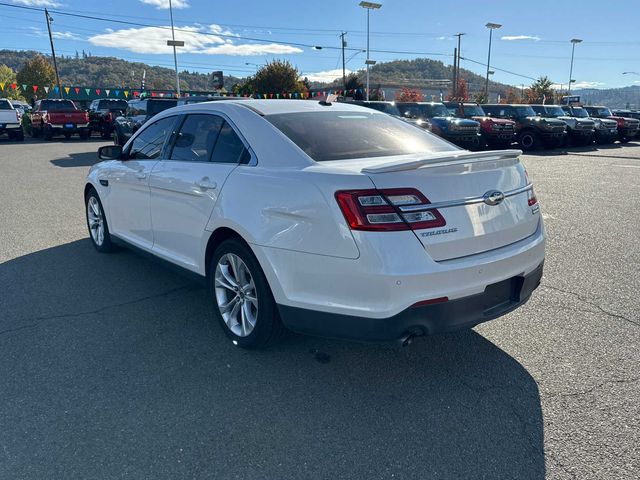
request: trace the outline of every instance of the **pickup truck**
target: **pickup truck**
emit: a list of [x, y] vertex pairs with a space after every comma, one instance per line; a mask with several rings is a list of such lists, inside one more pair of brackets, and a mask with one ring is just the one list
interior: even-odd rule
[[10, 101], [5, 99], [0, 99], [0, 136], [6, 133], [10, 140], [24, 141], [24, 136], [21, 124], [21, 115], [19, 111], [15, 109]]
[[555, 148], [564, 144], [567, 136], [565, 122], [554, 118], [550, 118], [537, 115], [530, 105], [526, 104], [482, 104], [482, 108], [490, 117], [510, 119], [516, 122], [516, 132], [518, 144], [522, 150], [529, 151], [537, 149], [542, 145], [546, 148]]
[[595, 143], [601, 145], [613, 143], [617, 137], [617, 122], [609, 119], [591, 118], [585, 108], [580, 105], [575, 103], [561, 106], [562, 107], [566, 115], [581, 119], [589, 119], [595, 123]]
[[459, 118], [465, 118], [477, 121], [480, 125], [481, 140], [482, 146], [496, 149], [507, 148], [516, 141], [516, 136], [515, 132], [516, 122], [507, 119], [488, 117], [480, 105], [475, 103], [467, 103], [450, 101], [444, 103], [449, 110], [451, 114]]
[[533, 110], [538, 114], [544, 117], [555, 118], [563, 121], [567, 126], [567, 141], [577, 146], [586, 146], [592, 144], [595, 136], [595, 122], [588, 118], [579, 118], [568, 115], [560, 105], [532, 105]]
[[46, 140], [50, 140], [57, 135], [63, 135], [67, 138], [74, 134], [78, 134], [81, 139], [85, 140], [89, 138], [91, 131], [89, 125], [89, 118], [87, 112], [78, 109], [73, 101], [65, 99], [43, 99], [36, 102], [31, 115], [31, 120], [32, 136], [35, 138], [42, 137]]
[[640, 127], [640, 121], [634, 118], [618, 116], [614, 115], [608, 107], [600, 106], [585, 106], [585, 108], [591, 117], [597, 118], [608, 119], [616, 121], [618, 126], [618, 140], [622, 143], [626, 143], [636, 136]]
[[396, 102], [396, 105], [404, 117], [420, 120], [430, 125], [430, 130], [435, 134], [461, 147], [473, 150], [479, 150], [481, 145], [480, 125], [477, 121], [457, 118], [452, 115], [444, 104], [440, 103], [416, 102]]
[[117, 145], [124, 145], [133, 134], [153, 116], [169, 108], [175, 107], [178, 103], [177, 99], [167, 99], [146, 98], [142, 99], [129, 100], [125, 114], [116, 118], [114, 124], [114, 143]]
[[126, 110], [128, 105], [126, 100], [116, 99], [98, 99], [91, 102], [88, 111], [91, 131], [100, 133], [102, 139], [109, 139], [113, 133], [114, 127], [114, 119], [122, 115]]

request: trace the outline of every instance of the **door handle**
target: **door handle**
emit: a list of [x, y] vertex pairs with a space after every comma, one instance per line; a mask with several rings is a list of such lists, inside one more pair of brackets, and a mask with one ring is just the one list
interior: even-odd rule
[[206, 190], [210, 189], [212, 190], [217, 188], [217, 186], [216, 182], [212, 181], [210, 181], [208, 177], [204, 177], [203, 179], [199, 180], [196, 184], [198, 188], [202, 190]]
[[144, 171], [140, 171], [135, 173], [135, 177], [139, 179], [144, 179], [148, 176], [147, 175]]

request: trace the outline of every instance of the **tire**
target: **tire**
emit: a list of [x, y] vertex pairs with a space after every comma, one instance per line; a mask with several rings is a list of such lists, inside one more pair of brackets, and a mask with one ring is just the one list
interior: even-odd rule
[[627, 137], [623, 137], [619, 138], [619, 140], [621, 144], [625, 144], [629, 142], [631, 140]]
[[114, 144], [119, 146], [123, 146], [120, 136], [117, 131], [114, 131]]
[[31, 133], [32, 138], [39, 138], [41, 135], [41, 129], [37, 128], [35, 128], [32, 124]]
[[101, 138], [105, 140], [107, 140], [111, 138], [111, 132], [106, 130], [102, 130], [101, 133]]
[[43, 135], [44, 140], [49, 141], [51, 141], [53, 137], [53, 133], [51, 127], [48, 125], [44, 126]]
[[88, 140], [90, 136], [90, 131], [86, 130], [85, 131], [81, 131], [79, 132], [79, 136], [81, 140]]
[[[87, 226], [89, 233], [89, 237], [94, 247], [98, 251], [102, 253], [110, 253], [115, 249], [111, 239], [107, 222], [102, 204], [95, 189], [91, 188], [87, 193], [85, 200], [85, 207]], [[102, 227], [102, 234], [100, 234], [100, 227]], [[94, 227], [92, 230], [92, 224]]]
[[209, 290], [212, 296], [214, 315], [233, 344], [248, 349], [258, 349], [266, 346], [281, 336], [284, 330], [273, 295], [258, 261], [248, 246], [238, 238], [231, 238], [221, 243], [215, 250], [210, 263]]
[[71, 135], [70, 133], [65, 133], [64, 135], [65, 139], [70, 139]]
[[24, 136], [24, 132], [21, 130], [14, 135], [14, 139], [17, 141], [24, 141], [25, 137]]
[[526, 151], [530, 151], [538, 149], [540, 145], [540, 139], [537, 133], [532, 131], [528, 130], [521, 133], [518, 138], [518, 143], [522, 149], [522, 150]]

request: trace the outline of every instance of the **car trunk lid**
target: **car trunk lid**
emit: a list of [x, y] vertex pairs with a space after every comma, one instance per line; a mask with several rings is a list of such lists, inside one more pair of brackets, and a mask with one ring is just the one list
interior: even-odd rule
[[[441, 153], [429, 156], [411, 156], [383, 161], [371, 159], [351, 165], [369, 176], [377, 189], [391, 189], [414, 188], [420, 191], [432, 205], [425, 207], [432, 212], [435, 206], [447, 224], [432, 228], [412, 230], [430, 256], [436, 261], [441, 261], [476, 254], [508, 245], [528, 237], [536, 232], [539, 220], [538, 208], [524, 168], [517, 157], [522, 153], [516, 149], [504, 151], [478, 152], [458, 151]], [[404, 213], [424, 211], [425, 205], [397, 206]]]

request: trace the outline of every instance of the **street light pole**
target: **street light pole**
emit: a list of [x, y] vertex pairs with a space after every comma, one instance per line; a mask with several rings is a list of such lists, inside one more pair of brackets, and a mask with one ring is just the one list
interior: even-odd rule
[[169, 5], [171, 22], [172, 38], [173, 53], [176, 78], [176, 89], [178, 97], [181, 96], [179, 75], [177, 62], [176, 43], [174, 29], [174, 25], [172, 9], [172, 2], [173, 1], [169, 0]]
[[567, 94], [570, 95], [571, 91], [571, 86], [574, 81], [572, 77], [573, 66], [574, 60], [574, 56], [575, 48], [576, 44], [580, 43], [583, 41], [581, 39], [573, 38], [575, 39], [571, 39], [572, 47], [571, 63], [570, 70], [570, 76], [569, 81], [568, 90]]
[[382, 4], [365, 1], [360, 1], [359, 5], [367, 10], [367, 47], [366, 72], [366, 101], [369, 101], [370, 77], [370, 71], [369, 73], [371, 63], [369, 53], [370, 36], [369, 34], [370, 14], [369, 16], [371, 10], [381, 8]]
[[343, 86], [343, 90], [346, 91], [346, 74], [345, 53], [345, 47], [347, 46], [345, 38], [345, 36], [347, 32], [341, 32], [340, 36], [341, 38], [342, 61], [342, 68]]
[[492, 41], [492, 33], [494, 29], [498, 29], [503, 26], [500, 24], [490, 22], [485, 25], [490, 31], [487, 66], [486, 74], [485, 89], [484, 95], [487, 102], [489, 101], [488, 94], [489, 81], [490, 69], [491, 49]]

